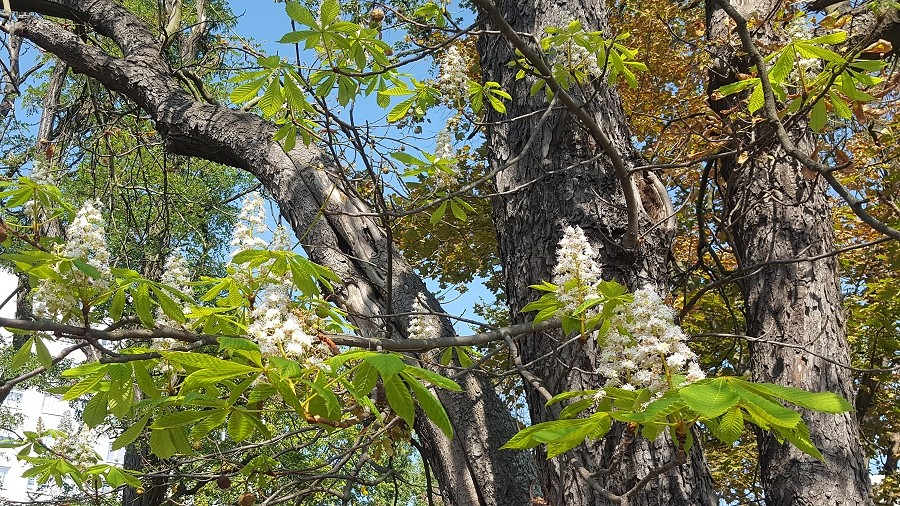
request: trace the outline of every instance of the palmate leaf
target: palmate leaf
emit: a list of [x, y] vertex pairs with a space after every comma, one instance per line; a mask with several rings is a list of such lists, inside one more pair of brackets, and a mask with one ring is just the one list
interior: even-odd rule
[[588, 418], [580, 418], [545, 422], [523, 429], [507, 442], [501, 449], [527, 449], [535, 447], [541, 444], [547, 444], [548, 458], [554, 457], [578, 445], [587, 438], [598, 439], [607, 433], [612, 424], [608, 413], [598, 412]]
[[407, 364], [395, 354], [381, 354], [377, 353], [368, 355], [363, 359], [376, 369], [385, 380], [394, 377], [406, 368]]
[[826, 413], [841, 413], [853, 410], [853, 406], [844, 398], [838, 394], [831, 392], [811, 392], [802, 389], [769, 383], [755, 383], [738, 379], [733, 380], [742, 387], [761, 394], [775, 397], [789, 402], [798, 406]]
[[820, 452], [813, 443], [810, 436], [809, 430], [805, 423], [801, 420], [795, 428], [790, 430], [777, 430], [778, 434], [790, 442], [800, 450], [817, 459], [824, 462], [824, 458]]
[[790, 409], [784, 407], [763, 397], [748, 389], [740, 388], [737, 390], [742, 400], [741, 405], [756, 418], [762, 420], [774, 428], [782, 428], [791, 429], [797, 426], [801, 421], [800, 415], [796, 412]]
[[393, 411], [405, 421], [409, 427], [413, 427], [415, 415], [415, 407], [412, 396], [407, 386], [397, 374], [384, 379], [384, 387], [386, 396], [389, 404]]
[[445, 410], [439, 399], [414, 377], [405, 372], [402, 375], [412, 391], [415, 395], [418, 404], [429, 419], [442, 430], [449, 439], [453, 437], [453, 428]]
[[687, 406], [705, 418], [714, 418], [724, 413], [733, 407], [740, 399], [739, 395], [728, 379], [723, 377], [696, 382], [680, 389], [680, 396]]
[[718, 424], [712, 432], [718, 439], [730, 445], [739, 439], [743, 432], [744, 428], [744, 420], [741, 408], [739, 406], [735, 406], [721, 416]]

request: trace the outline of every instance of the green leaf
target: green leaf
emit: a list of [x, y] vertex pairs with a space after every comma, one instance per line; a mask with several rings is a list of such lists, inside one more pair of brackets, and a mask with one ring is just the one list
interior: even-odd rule
[[556, 441], [563, 439], [577, 430], [582, 426], [588, 423], [587, 419], [569, 419], [567, 420], [558, 420], [541, 423], [526, 428], [522, 430], [501, 447], [501, 449], [529, 449], [544, 443]]
[[387, 118], [388, 122], [395, 122], [405, 117], [414, 103], [416, 97], [412, 97], [397, 104], [388, 114]]
[[777, 433], [796, 446], [800, 450], [817, 459], [824, 462], [824, 457], [812, 442], [807, 425], [801, 420], [793, 430], [777, 430]]
[[130, 426], [117, 437], [112, 443], [111, 450], [118, 450], [130, 444], [138, 438], [143, 431], [151, 415], [147, 414]]
[[215, 409], [208, 417], [196, 424], [191, 429], [191, 439], [198, 441], [207, 436], [211, 431], [225, 423], [228, 411], [224, 409]]
[[99, 392], [91, 398], [85, 406], [82, 414], [82, 418], [84, 422], [89, 428], [93, 428], [99, 425], [105, 420], [107, 413], [107, 396], [105, 392]]
[[352, 383], [357, 397], [361, 397], [368, 396], [377, 383], [378, 377], [378, 370], [365, 361], [363, 361], [356, 367]]
[[788, 76], [792, 70], [794, 65], [794, 50], [790, 47], [786, 47], [781, 52], [769, 72], [769, 77], [772, 83], [782, 83]]
[[852, 112], [845, 102], [833, 92], [829, 92], [828, 95], [834, 111], [837, 116], [843, 119], [852, 119]]
[[232, 350], [255, 351], [260, 351], [259, 346], [254, 342], [244, 338], [220, 336], [216, 339], [219, 344], [219, 351], [227, 349]]
[[449, 201], [450, 203], [450, 207], [452, 215], [459, 220], [464, 222], [467, 220], [467, 216], [464, 210], [461, 206], [457, 204], [456, 200], [458, 199], [454, 198]]
[[182, 306], [177, 303], [163, 290], [155, 286], [151, 285], [151, 288], [164, 314], [176, 322], [182, 323], [186, 321], [186, 320]]
[[253, 415], [237, 409], [232, 412], [228, 421], [227, 430], [228, 435], [233, 441], [238, 442], [244, 441], [246, 439], [253, 433], [254, 427], [251, 417]]
[[715, 418], [732, 408], [740, 399], [738, 393], [726, 378], [718, 378], [707, 381], [696, 382], [680, 389], [679, 394], [689, 408], [695, 411], [705, 418]]
[[182, 394], [217, 383], [227, 380], [240, 377], [249, 374], [245, 371], [225, 370], [201, 369], [187, 376], [181, 386], [181, 391]]
[[756, 86], [759, 82], [759, 78], [751, 78], [745, 80], [739, 81], [722, 86], [715, 90], [718, 93], [725, 96], [733, 94], [742, 91], [747, 88], [752, 86]]
[[136, 361], [132, 363], [134, 371], [134, 377], [138, 386], [143, 393], [150, 398], [155, 399], [160, 398], [160, 392], [149, 372], [142, 361]]
[[462, 388], [454, 381], [441, 375], [425, 369], [414, 366], [407, 365], [403, 372], [424, 380], [429, 382], [434, 385], [452, 391], [461, 392]]
[[583, 398], [568, 405], [560, 411], [559, 418], [562, 419], [572, 418], [580, 414], [593, 406], [595, 402], [593, 398]]
[[780, 398], [798, 406], [821, 412], [837, 414], [854, 410], [853, 406], [841, 395], [831, 392], [811, 392], [802, 389], [769, 383], [756, 383], [739, 380], [743, 387], [765, 395], [769, 395]]
[[35, 336], [34, 339], [36, 354], [39, 362], [47, 371], [53, 367], [53, 359], [47, 347], [43, 341], [39, 336]]
[[101, 370], [87, 377], [67, 390], [63, 396], [63, 400], [72, 400], [78, 398], [94, 389], [101, 380], [106, 376], [106, 370]]
[[326, 0], [321, 4], [320, 11], [320, 18], [323, 25], [329, 24], [336, 20], [340, 12], [340, 6], [337, 0]]
[[431, 215], [429, 219], [430, 224], [434, 225], [442, 220], [446, 212], [448, 205], [448, 201], [444, 201]]
[[324, 375], [319, 375], [314, 382], [303, 379], [302, 382], [306, 385], [311, 387], [314, 393], [309, 399], [309, 408], [311, 413], [330, 419], [339, 419], [341, 414], [340, 411], [340, 404], [336, 396], [333, 391], [326, 387]]
[[453, 435], [453, 428], [451, 423], [443, 406], [436, 396], [410, 374], [404, 372], [402, 374], [414, 394], [419, 405], [431, 421], [441, 429], [447, 437], [452, 439]]
[[763, 86], [756, 86], [753, 90], [748, 100], [748, 109], [751, 114], [762, 108], [764, 104]]
[[718, 439], [729, 445], [738, 440], [743, 433], [744, 429], [744, 421], [741, 408], [736, 406], [723, 414], [719, 421], [717, 429], [713, 433]]
[[393, 354], [373, 354], [365, 357], [365, 361], [378, 370], [382, 377], [386, 380], [395, 376], [406, 368], [407, 366], [400, 358]]
[[199, 369], [210, 369], [217, 372], [240, 373], [250, 373], [259, 371], [259, 369], [229, 361], [223, 360], [203, 353], [195, 352], [164, 351], [160, 353], [165, 359], [171, 362]]
[[255, 98], [262, 87], [265, 83], [267, 81], [263, 78], [243, 83], [232, 90], [229, 97], [232, 103], [239, 105], [249, 101]]
[[126, 300], [126, 295], [125, 288], [123, 286], [114, 292], [110, 306], [110, 318], [115, 321], [121, 320], [124, 311]]
[[[31, 356], [31, 352], [34, 341], [33, 337], [27, 340], [16, 352], [13, 356], [10, 363], [10, 368], [13, 372], [18, 370], [26, 364]], [[62, 376], [66, 376], [64, 372]]]
[[847, 31], [838, 31], [825, 35], [816, 37], [806, 40], [806, 42], [817, 44], [828, 45], [833, 45], [842, 43], [847, 40]]
[[827, 113], [825, 101], [820, 99], [812, 107], [810, 118], [810, 127], [815, 131], [821, 131], [825, 126], [827, 119]]
[[291, 0], [286, 3], [286, 11], [290, 18], [306, 26], [314, 28], [318, 28], [318, 24], [316, 23], [315, 18], [311, 12], [296, 1]]
[[179, 411], [167, 414], [160, 417], [155, 420], [152, 426], [155, 429], [161, 429], [177, 427], [193, 424], [209, 416], [210, 412], [208, 410], [204, 411]]
[[154, 325], [154, 319], [151, 310], [151, 301], [149, 293], [149, 285], [146, 283], [141, 283], [133, 294], [135, 311], [141, 322], [145, 327], [152, 328]]
[[800, 415], [796, 412], [790, 409], [784, 407], [761, 396], [746, 388], [737, 388], [738, 393], [743, 400], [742, 405], [745, 409], [753, 415], [774, 426], [791, 429], [796, 427], [801, 421]]
[[177, 452], [176, 447], [171, 438], [169, 431], [165, 430], [155, 430], [151, 432], [149, 443], [151, 451], [160, 458], [165, 459], [172, 457]]
[[795, 46], [801, 55], [808, 58], [818, 58], [838, 65], [842, 65], [847, 62], [844, 58], [835, 52], [825, 48], [801, 42], [796, 42]]
[[102, 275], [98, 269], [84, 261], [80, 259], [73, 259], [73, 265], [79, 270], [91, 278], [98, 279], [102, 277]]
[[385, 378], [383, 382], [386, 396], [389, 404], [393, 411], [405, 421], [409, 427], [414, 427], [415, 408], [411, 394], [405, 383], [396, 374]]
[[569, 391], [558, 394], [546, 402], [545, 406], [549, 407], [554, 404], [562, 401], [571, 399], [577, 397], [592, 396], [596, 394], [598, 390], [584, 390], [582, 391]]

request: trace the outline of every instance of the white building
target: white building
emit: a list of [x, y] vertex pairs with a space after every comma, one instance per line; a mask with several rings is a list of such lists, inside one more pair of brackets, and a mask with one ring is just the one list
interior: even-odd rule
[[[21, 436], [22, 431], [32, 431], [37, 428], [39, 419], [44, 429], [56, 429], [65, 415], [73, 416], [72, 408], [58, 396], [41, 392], [35, 389], [27, 390], [12, 390], [2, 406], [14, 414], [20, 414], [23, 422], [13, 430]], [[22, 474], [29, 468], [29, 463], [17, 460], [18, 449], [0, 449], [0, 499], [16, 501], [27, 501], [41, 498], [46, 499], [47, 490], [40, 490], [34, 478], [23, 478]], [[99, 457], [109, 463], [122, 464], [124, 457], [124, 449], [112, 451], [110, 438], [98, 434], [92, 446]], [[5, 433], [0, 438], [18, 438], [13, 434]]]

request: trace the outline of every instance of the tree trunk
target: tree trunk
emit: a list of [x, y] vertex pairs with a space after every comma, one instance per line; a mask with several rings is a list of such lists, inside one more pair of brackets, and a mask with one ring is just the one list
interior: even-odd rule
[[[107, 87], [124, 94], [150, 114], [172, 153], [199, 157], [246, 170], [259, 179], [278, 204], [282, 214], [300, 239], [312, 260], [330, 268], [344, 280], [335, 297], [364, 335], [398, 338], [407, 337], [408, 316], [384, 316], [388, 313], [409, 313], [418, 294], [423, 293], [430, 310], [443, 313], [437, 301], [372, 218], [364, 216], [372, 211], [325, 168], [334, 164], [317, 146], [298, 146], [288, 154], [273, 139], [276, 127], [255, 115], [197, 101], [181, 88], [160, 55], [159, 45], [145, 24], [118, 5], [107, 0], [85, 3], [75, 0], [25, 2], [13, 0], [14, 10], [38, 9], [42, 12], [89, 22], [94, 29], [118, 42], [126, 58], [118, 59], [82, 42], [76, 35], [47, 20], [24, 15], [11, 30], [58, 56], [76, 71], [97, 79]], [[460, 380], [464, 393], [439, 392], [457, 435], [449, 442], [435, 426], [426, 422], [416, 424], [427, 455], [450, 505], [527, 504], [533, 472], [527, 452], [498, 452], [498, 448], [516, 433], [516, 425], [486, 378], [475, 373]], [[453, 332], [448, 320], [441, 319], [444, 335]]]
[[[762, 265], [740, 280], [749, 336], [782, 344], [751, 342], [751, 370], [754, 381], [772, 382], [813, 391], [834, 391], [853, 402], [854, 393], [849, 370], [818, 357], [824, 357], [841, 364], [850, 364], [841, 298], [837, 262], [832, 255], [809, 262], [801, 259], [829, 253], [834, 249], [834, 226], [823, 179], [803, 172], [799, 163], [785, 154], [767, 125], [761, 123], [752, 134], [738, 134], [738, 143], [752, 139], [771, 139], [740, 160], [732, 157], [718, 159], [718, 172], [726, 201], [727, 227], [740, 268]], [[758, 434], [762, 485], [769, 505], [827, 505], [871, 504], [868, 468], [860, 445], [858, 420], [852, 413], [835, 415], [803, 411], [803, 419], [810, 429], [811, 439], [826, 459], [824, 463], [767, 434]], [[708, 3], [708, 37], [714, 48], [715, 66], [711, 73], [710, 90], [736, 80], [736, 72], [750, 74], [748, 61], [735, 53], [727, 43], [736, 39], [727, 15], [712, 3]], [[789, 133], [800, 150], [812, 154], [815, 143], [807, 124], [798, 121]], [[733, 4], [745, 16], [779, 8], [774, 1], [755, 0]], [[775, 37], [768, 26], [753, 31], [762, 48]], [[724, 111], [737, 104], [731, 99], [711, 102], [715, 110]], [[734, 132], [747, 131], [748, 125], [735, 123]]]
[[[605, 279], [615, 279], [635, 289], [649, 284], [664, 293], [669, 284], [667, 264], [672, 231], [672, 208], [664, 188], [653, 175], [634, 176], [643, 203], [642, 240], [636, 251], [622, 247], [627, 223], [623, 193], [608, 158], [601, 156], [585, 128], [566, 112], [555, 112], [541, 125], [540, 111], [548, 106], [543, 93], [530, 98], [531, 79], [515, 81], [507, 63], [515, 58], [508, 41], [497, 36], [481, 36], [479, 43], [484, 80], [497, 82], [514, 97], [505, 116], [493, 115], [491, 120], [504, 120], [535, 112], [525, 118], [493, 125], [486, 130], [492, 166], [500, 167], [521, 154], [523, 158], [497, 174], [494, 210], [506, 283], [505, 288], [513, 320], [518, 323], [531, 319], [519, 311], [539, 295], [528, 285], [551, 279], [557, 245], [566, 226], [581, 226], [596, 252]], [[676, 447], [666, 435], [653, 442], [637, 437], [617, 463], [611, 459], [623, 440], [624, 426], [617, 425], [602, 442], [583, 445], [570, 452], [578, 463], [592, 471], [611, 467], [596, 478], [610, 493], [623, 494], [653, 470], [676, 459]], [[566, 337], [559, 331], [525, 337], [519, 348], [525, 363], [545, 357], [534, 364], [534, 371], [551, 393], [599, 387], [599, 376], [593, 373], [596, 350], [591, 342], [562, 345]], [[643, 491], [628, 499], [630, 505], [716, 505], [711, 478], [698, 444], [694, 446], [687, 463], [651, 481]], [[605, 4], [596, 0], [557, 2], [552, 8], [538, 3], [507, 0], [497, 2], [501, 13], [515, 30], [540, 35], [547, 26], [565, 27], [572, 20], [581, 20], [586, 30], [606, 30]], [[610, 504], [608, 500], [578, 475], [565, 455], [549, 460], [539, 458], [539, 475], [544, 499], [554, 506]], [[603, 84], [589, 90], [598, 94], [584, 106], [609, 137], [630, 168], [643, 163], [630, 142], [627, 124], [617, 93]], [[527, 393], [532, 423], [557, 419], [560, 405], [545, 409], [544, 399], [531, 389]], [[532, 134], [536, 136], [529, 151], [521, 153]], [[588, 93], [576, 98], [585, 101]]]

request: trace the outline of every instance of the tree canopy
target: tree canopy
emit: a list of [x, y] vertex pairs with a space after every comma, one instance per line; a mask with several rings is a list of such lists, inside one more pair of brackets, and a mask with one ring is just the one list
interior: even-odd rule
[[[15, 449], [48, 494], [93, 504], [356, 504], [537, 505], [893, 504], [900, 495], [895, 475], [900, 457], [896, 397], [900, 319], [895, 104], [898, 7], [889, 1], [787, 3], [775, 0], [680, 2], [494, 0], [373, 2], [287, 1], [272, 34], [283, 49], [274, 53], [247, 36], [225, 0], [4, 0], [3, 149], [6, 171], [0, 182], [2, 261], [18, 275], [16, 318], [0, 318], [12, 335], [2, 352], [0, 395], [37, 383], [73, 403], [78, 417], [64, 426], [23, 430], [0, 445]], [[128, 449], [120, 468], [85, 450], [81, 425], [113, 435], [113, 449]], [[447, 312], [441, 290], [483, 293], [483, 301], [460, 315]]]

